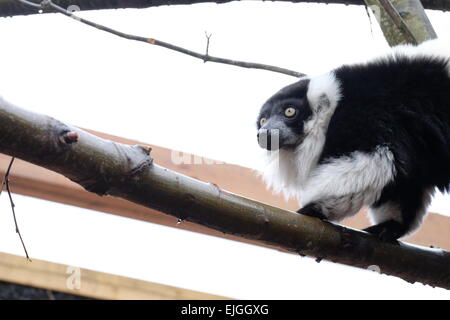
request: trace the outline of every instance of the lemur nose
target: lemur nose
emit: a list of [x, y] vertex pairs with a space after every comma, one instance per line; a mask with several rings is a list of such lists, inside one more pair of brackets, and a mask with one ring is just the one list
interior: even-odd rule
[[277, 129], [260, 129], [257, 134], [258, 142], [259, 145], [263, 148], [269, 150], [275, 150], [279, 149], [280, 143], [280, 139], [279, 130]]
[[257, 134], [258, 142], [258, 143], [261, 147], [266, 149], [270, 149], [270, 143], [271, 137], [270, 130], [264, 129], [260, 129]]

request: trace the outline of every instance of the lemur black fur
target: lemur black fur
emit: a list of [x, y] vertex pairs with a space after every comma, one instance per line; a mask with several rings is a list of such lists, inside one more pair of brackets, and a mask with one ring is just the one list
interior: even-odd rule
[[268, 152], [270, 160], [263, 177], [270, 186], [289, 195], [299, 196], [303, 206], [298, 213], [336, 221], [357, 213], [362, 206], [369, 206], [369, 214], [375, 225], [365, 230], [387, 241], [399, 238], [419, 227], [436, 186], [442, 192], [450, 191], [450, 43], [443, 45], [434, 40], [416, 48], [410, 47], [395, 48], [390, 54], [366, 63], [342, 66], [322, 76], [305, 78], [279, 91], [263, 105], [257, 123], [260, 144], [266, 148], [276, 132], [278, 150]]

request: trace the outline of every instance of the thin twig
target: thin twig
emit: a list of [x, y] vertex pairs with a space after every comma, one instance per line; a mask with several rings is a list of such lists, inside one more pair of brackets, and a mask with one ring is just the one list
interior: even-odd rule
[[3, 180], [1, 189], [0, 190], [0, 196], [8, 180], [11, 168], [13, 163], [15, 159], [15, 157], [12, 157], [10, 162], [9, 164]]
[[369, 22], [371, 35], [373, 39], [374, 34], [373, 33], [372, 19], [369, 11], [369, 8], [366, 2], [364, 2], [364, 5], [365, 9]]
[[41, 5], [36, 3], [31, 2], [26, 0], [15, 0], [18, 2], [27, 6], [28, 6], [38, 9], [42, 9]]
[[[205, 56], [208, 57], [209, 55], [209, 49], [210, 43], [210, 39], [212, 35], [213, 34], [208, 34], [205, 30], [205, 34], [207, 41], [206, 45], [206, 49]], [[208, 61], [204, 60], [205, 63]]]
[[15, 226], [16, 233], [17, 233], [19, 237], [26, 255], [27, 260], [31, 261], [30, 257], [29, 256], [24, 242], [19, 229], [16, 217], [15, 210], [15, 205], [12, 198], [9, 180], [10, 171], [12, 167], [12, 165], [16, 157], [12, 157], [6, 172], [4, 178], [1, 189], [0, 190], [0, 196], [2, 192], [4, 187], [6, 186], [6, 188], [9, 198], [13, 215]]
[[412, 32], [409, 27], [403, 19], [399, 12], [397, 10], [392, 4], [390, 0], [377, 0], [389, 16], [391, 20], [402, 33], [404, 37], [405, 40], [409, 43], [416, 45], [419, 43], [415, 36]]
[[265, 70], [284, 74], [295, 77], [303, 77], [305, 74], [295, 71], [275, 66], [258, 63], [227, 59], [203, 54], [169, 43], [152, 38], [133, 35], [121, 32], [116, 30], [96, 23], [77, 16], [71, 12], [55, 4], [50, 0], [44, 0], [39, 4], [34, 3], [26, 0], [14, 0], [37, 9], [46, 10], [50, 9], [63, 14], [85, 24], [95, 28], [115, 35], [130, 40], [139, 41], [158, 46], [194, 57], [202, 60], [205, 62], [212, 62], [226, 64], [246, 68]]

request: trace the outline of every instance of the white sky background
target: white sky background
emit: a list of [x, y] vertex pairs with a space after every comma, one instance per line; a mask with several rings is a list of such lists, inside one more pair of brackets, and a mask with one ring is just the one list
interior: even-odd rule
[[[203, 62], [165, 49], [127, 40], [93, 29], [61, 15], [52, 14], [0, 19], [0, 40], [3, 48], [0, 52], [0, 86], [3, 97], [22, 107], [44, 113], [79, 126], [255, 168], [260, 165], [256, 140], [255, 121], [260, 105], [280, 87], [295, 81], [292, 77], [264, 71], [250, 70]], [[325, 262], [318, 264], [312, 260], [271, 250], [104, 214], [47, 202], [15, 195], [22, 232], [33, 257], [237, 298], [450, 298], [448, 292], [419, 285], [412, 286], [400, 280]], [[206, 44], [204, 32], [212, 33], [210, 54], [235, 59], [272, 64], [311, 74], [321, 73], [343, 63], [361, 60], [386, 50], [387, 46], [377, 24], [373, 19], [373, 37], [365, 10], [360, 6], [320, 5], [264, 2], [258, 1], [215, 5], [176, 6], [134, 10], [114, 10], [94, 12], [82, 12], [82, 16], [125, 32], [151, 37], [203, 52]], [[0, 199], [0, 251], [22, 254], [19, 241], [15, 234], [6, 196]], [[429, 16], [438, 34], [442, 35], [450, 29], [450, 13], [428, 11]], [[440, 196], [433, 204], [432, 211], [448, 214], [450, 206], [449, 196]]]

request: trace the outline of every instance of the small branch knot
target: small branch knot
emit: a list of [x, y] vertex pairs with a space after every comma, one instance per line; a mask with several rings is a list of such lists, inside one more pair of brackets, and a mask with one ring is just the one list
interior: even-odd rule
[[210, 39], [212, 35], [212, 33], [208, 34], [205, 30], [206, 41], [207, 40], [206, 46], [206, 50], [205, 54], [203, 58], [203, 62], [206, 63], [208, 60], [209, 62], [209, 53]]
[[78, 142], [79, 138], [79, 134], [77, 132], [71, 131], [69, 131], [62, 134], [59, 139], [61, 143], [70, 144]]
[[41, 7], [46, 9], [51, 8], [52, 3], [51, 0], [43, 0], [43, 2], [42, 0], [40, 4], [41, 6]]
[[149, 146], [142, 146], [143, 149], [146, 154], [149, 155], [151, 154], [152, 148]]

